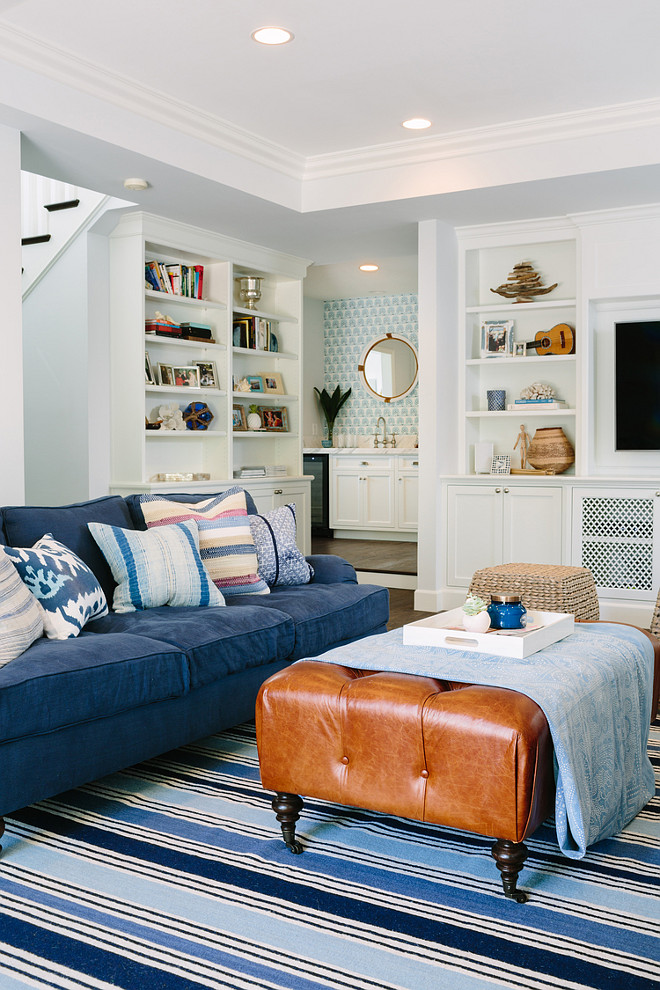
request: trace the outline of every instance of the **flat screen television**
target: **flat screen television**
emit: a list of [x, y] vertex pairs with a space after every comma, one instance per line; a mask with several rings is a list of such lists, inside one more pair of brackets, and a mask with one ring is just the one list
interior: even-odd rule
[[616, 450], [660, 450], [660, 320], [615, 323], [615, 396]]

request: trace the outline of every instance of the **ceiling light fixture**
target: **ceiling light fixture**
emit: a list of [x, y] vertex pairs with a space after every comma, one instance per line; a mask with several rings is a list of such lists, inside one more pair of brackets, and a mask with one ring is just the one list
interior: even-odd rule
[[425, 118], [412, 118], [402, 122], [402, 126], [408, 129], [412, 129], [414, 130], [427, 128], [431, 126], [431, 121]]
[[283, 28], [277, 27], [270, 26], [257, 29], [251, 34], [251, 38], [258, 43], [266, 45], [279, 45], [287, 43], [293, 40], [294, 36], [291, 32]]
[[149, 183], [145, 180], [141, 178], [126, 178], [123, 184], [125, 188], [134, 191], [143, 191], [149, 187]]
[[375, 264], [363, 264], [359, 266], [360, 271], [370, 272], [379, 271], [379, 266]]

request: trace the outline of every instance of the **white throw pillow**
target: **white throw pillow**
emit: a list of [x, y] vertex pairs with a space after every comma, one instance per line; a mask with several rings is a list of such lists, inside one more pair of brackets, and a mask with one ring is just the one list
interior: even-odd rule
[[19, 656], [37, 639], [43, 635], [43, 622], [41, 609], [36, 599], [24, 584], [12, 562], [4, 553], [4, 549], [0, 549], [0, 667]]

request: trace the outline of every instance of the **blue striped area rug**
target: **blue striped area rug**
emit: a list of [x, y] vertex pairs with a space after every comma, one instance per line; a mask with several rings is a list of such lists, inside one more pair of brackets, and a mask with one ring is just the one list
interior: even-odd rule
[[[28, 808], [8, 820], [0, 864], [0, 990], [25, 990], [25, 986], [61, 990], [235, 988], [239, 990], [476, 990], [495, 987], [540, 989], [580, 987], [637, 990], [660, 984], [660, 805], [657, 796], [622, 834], [593, 848], [582, 861], [570, 861], [559, 855], [552, 827], [543, 827], [529, 843], [530, 855], [521, 876], [521, 886], [531, 894], [525, 906], [504, 899], [488, 840], [465, 833], [309, 800], [298, 826], [306, 851], [295, 857], [285, 848], [267, 795], [261, 790], [253, 725], [244, 725]], [[651, 748], [656, 769], [660, 761], [660, 730], [654, 730]]]

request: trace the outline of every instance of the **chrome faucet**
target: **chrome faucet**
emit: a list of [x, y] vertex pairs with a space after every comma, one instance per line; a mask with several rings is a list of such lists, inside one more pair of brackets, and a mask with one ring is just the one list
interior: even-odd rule
[[[384, 417], [380, 416], [377, 421], [376, 430], [374, 434], [374, 447], [378, 448], [379, 447], [396, 446], [396, 433], [393, 432], [388, 440], [386, 422]], [[382, 438], [379, 437], [379, 425], [382, 421], [383, 426], [382, 429]]]

